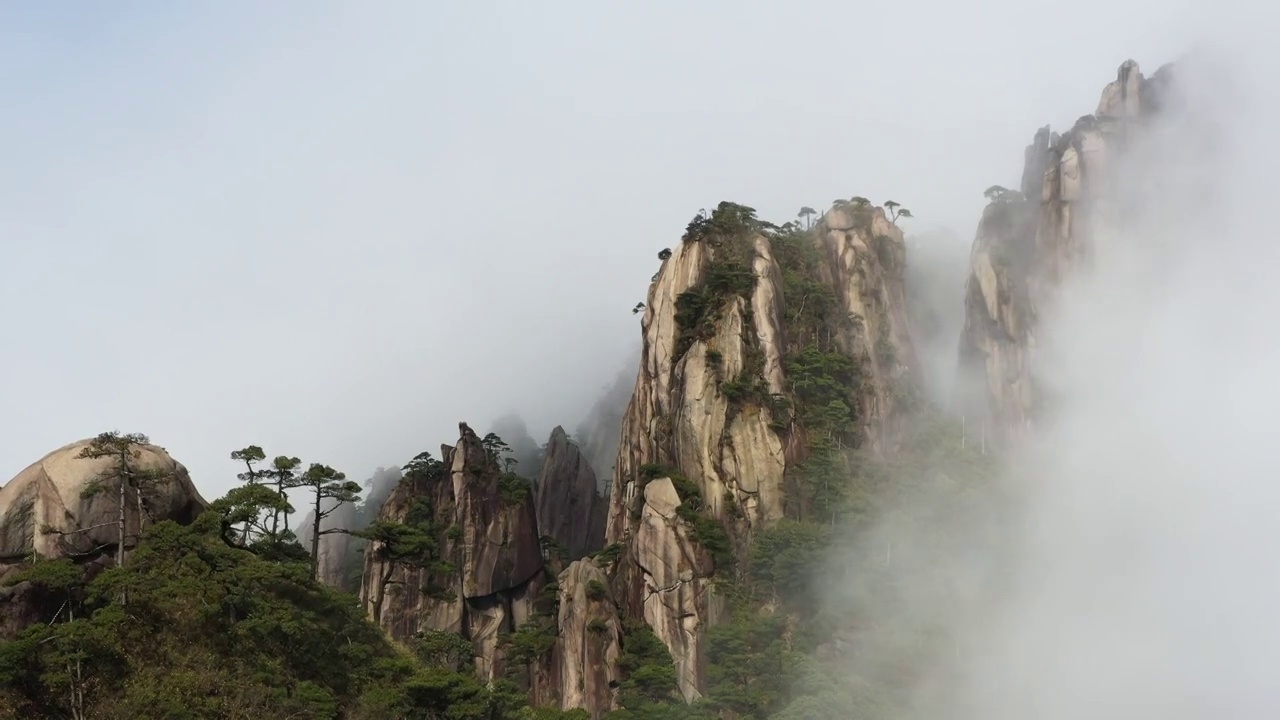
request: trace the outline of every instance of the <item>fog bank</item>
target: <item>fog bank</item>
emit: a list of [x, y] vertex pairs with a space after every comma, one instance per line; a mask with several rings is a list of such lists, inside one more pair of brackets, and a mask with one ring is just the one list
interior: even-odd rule
[[913, 716], [983, 719], [1275, 717], [1280, 710], [1280, 689], [1271, 670], [1280, 662], [1280, 583], [1269, 570], [1279, 537], [1280, 495], [1273, 449], [1280, 427], [1280, 322], [1280, 287], [1273, 278], [1280, 259], [1267, 200], [1278, 145], [1266, 123], [1277, 106], [1266, 80], [1265, 44], [1211, 46], [1177, 64], [1181, 109], [1148, 128], [1116, 168], [1092, 228], [1093, 250], [1040, 315], [1035, 366], [1050, 408], [1033, 441], [1007, 457], [999, 481], [983, 489], [980, 505], [967, 504], [964, 484], [936, 478], [917, 496], [895, 504], [911, 521], [891, 511], [849, 541], [833, 562], [848, 574], [824, 585], [834, 611], [865, 619], [867, 627], [904, 627], [934, 641], [854, 651], [844, 673], [851, 683], [901, 661], [898, 680], [911, 686]]

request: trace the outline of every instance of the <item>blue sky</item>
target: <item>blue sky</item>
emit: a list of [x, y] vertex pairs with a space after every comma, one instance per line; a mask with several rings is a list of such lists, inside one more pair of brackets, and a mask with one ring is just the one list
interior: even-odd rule
[[639, 325], [628, 309], [643, 298], [659, 250], [674, 243], [692, 213], [725, 198], [751, 204], [772, 220], [856, 194], [901, 201], [915, 212], [917, 229], [948, 227], [968, 242], [990, 183], [1016, 183], [1024, 146], [1040, 125], [1066, 126], [1091, 109], [1120, 62], [1133, 56], [1148, 72], [1193, 46], [1207, 5], [1189, 2], [1079, 2], [1069, 13], [1000, 0], [980, 11], [953, 3], [698, 2], [694, 3], [337, 2], [11, 3], [0, 6], [0, 308], [0, 400], [5, 408], [0, 477], [9, 477], [56, 446], [108, 429], [145, 432], [189, 466], [204, 494], [217, 497], [234, 481], [228, 452], [247, 444], [334, 465], [358, 477], [454, 439], [459, 419], [481, 426], [508, 409], [519, 410], [540, 436], [558, 422], [570, 427], [635, 350]]

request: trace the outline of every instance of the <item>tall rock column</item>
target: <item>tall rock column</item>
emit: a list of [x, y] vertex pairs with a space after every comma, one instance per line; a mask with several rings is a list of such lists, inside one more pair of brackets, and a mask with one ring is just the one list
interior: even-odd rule
[[1131, 59], [1119, 67], [1116, 79], [1104, 88], [1095, 114], [1081, 117], [1069, 131], [1060, 135], [1042, 127], [1025, 151], [1025, 165], [1019, 190], [994, 186], [986, 191], [990, 201], [979, 224], [970, 258], [970, 273], [965, 286], [965, 324], [959, 347], [962, 407], [997, 441], [1016, 441], [1031, 432], [1046, 400], [1036, 381], [1036, 329], [1039, 315], [1052, 304], [1058, 288], [1089, 255], [1095, 228], [1101, 222], [1109, 222], [1108, 185], [1122, 180], [1114, 170], [1164, 105], [1170, 86], [1171, 66], [1163, 67], [1147, 79]]
[[558, 578], [559, 596], [557, 641], [553, 653], [552, 675], [558, 682], [561, 709], [585, 709], [593, 720], [599, 720], [614, 707], [614, 696], [621, 677], [617, 665], [621, 652], [622, 628], [607, 574], [592, 559], [574, 561]]
[[813, 449], [815, 435], [834, 438], [838, 447], [890, 447], [898, 415], [909, 402], [918, 375], [908, 327], [903, 282], [905, 248], [900, 230], [879, 209], [858, 198], [831, 209], [813, 232], [793, 227], [777, 229], [755, 220], [753, 209], [722, 202], [712, 214], [695, 217], [681, 243], [671, 251], [650, 288], [643, 319], [641, 363], [632, 398], [625, 414], [610, 498], [607, 540], [626, 549], [614, 582], [623, 612], [650, 625], [672, 654], [682, 695], [691, 702], [705, 691], [706, 631], [723, 613], [714, 588], [717, 577], [731, 578], [759, 530], [810, 502], [793, 492], [791, 472]]
[[541, 536], [553, 538], [564, 551], [569, 562], [603, 547], [606, 513], [605, 499], [597, 491], [596, 476], [587, 460], [561, 427], [557, 426], [549, 438], [541, 473], [536, 484], [537, 523]]
[[466, 424], [461, 424], [458, 445], [442, 448], [443, 461], [406, 469], [404, 478], [385, 502], [378, 519], [400, 523], [415, 523], [434, 535], [440, 548], [439, 557], [424, 564], [393, 563], [384, 558], [376, 541], [367, 550], [360, 599], [370, 617], [396, 639], [407, 640], [423, 630], [457, 631], [473, 642], [477, 672], [483, 680], [501, 678], [505, 659], [499, 636], [519, 628], [536, 614], [538, 596], [544, 584], [544, 568], [531, 489], [525, 482], [504, 474], [498, 467], [499, 457]]

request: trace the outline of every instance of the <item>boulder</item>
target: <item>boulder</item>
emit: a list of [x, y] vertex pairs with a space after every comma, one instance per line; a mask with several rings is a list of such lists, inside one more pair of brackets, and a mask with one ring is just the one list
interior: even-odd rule
[[[87, 459], [79, 456], [92, 440], [83, 440], [55, 450], [25, 469], [0, 489], [0, 563], [20, 562], [33, 552], [47, 558], [68, 557], [93, 557], [113, 552], [118, 542], [119, 494], [112, 492], [101, 492], [86, 498], [81, 493], [95, 480], [112, 469], [116, 461], [110, 458]], [[191, 482], [186, 468], [157, 445], [140, 446], [136, 463], [140, 469], [164, 473], [168, 479], [143, 492], [143, 525], [168, 519], [188, 524], [208, 505]], [[126, 549], [132, 548], [140, 537], [136, 495], [129, 488], [125, 500]]]
[[[116, 460], [109, 458], [88, 459], [79, 456], [92, 440], [84, 440], [56, 449], [18, 474], [0, 489], [0, 638], [12, 638], [34, 622], [49, 622], [58, 611], [61, 601], [26, 582], [9, 585], [4, 581], [22, 570], [34, 555], [49, 559], [70, 558], [83, 568], [86, 580], [115, 563], [119, 537], [119, 493], [110, 489], [83, 498], [82, 493], [100, 478], [111, 475]], [[137, 494], [127, 487], [124, 504], [126, 553], [136, 546], [141, 530], [154, 523], [169, 520], [188, 524], [208, 506], [192, 483], [185, 467], [170, 457], [162, 447], [143, 444], [135, 461], [137, 469], [157, 472], [163, 479], [142, 491], [142, 514], [139, 518]]]

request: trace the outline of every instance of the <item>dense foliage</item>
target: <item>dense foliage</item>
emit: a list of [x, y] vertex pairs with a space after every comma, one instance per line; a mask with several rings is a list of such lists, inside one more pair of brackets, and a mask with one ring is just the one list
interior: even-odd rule
[[66, 599], [51, 622], [34, 625], [15, 641], [0, 643], [0, 718], [77, 717], [129, 720], [136, 718], [211, 719], [305, 718], [490, 720], [581, 717], [557, 712], [533, 712], [516, 686], [502, 682], [486, 688], [470, 670], [471, 644], [455, 634], [433, 632], [407, 648], [395, 646], [364, 617], [354, 598], [313, 582], [307, 561], [268, 559], [224, 542], [221, 514], [207, 511], [189, 528], [165, 521], [152, 527], [126, 567], [109, 569], [87, 583], [81, 568], [65, 560], [39, 562], [9, 582], [31, 581]]

